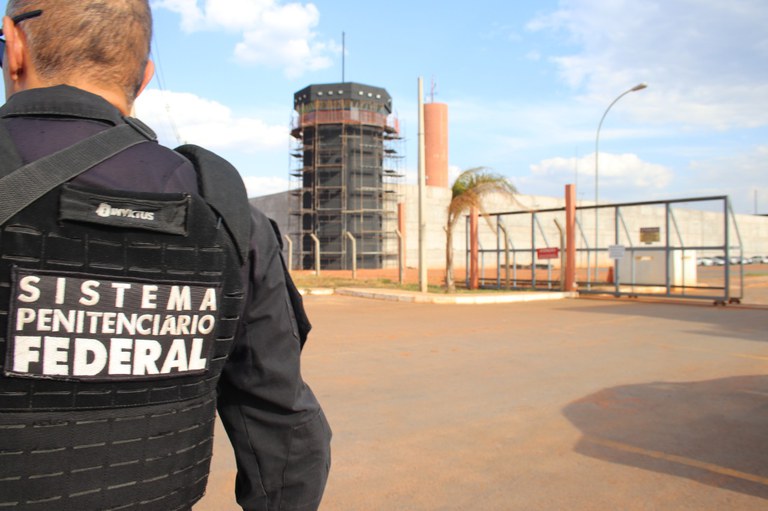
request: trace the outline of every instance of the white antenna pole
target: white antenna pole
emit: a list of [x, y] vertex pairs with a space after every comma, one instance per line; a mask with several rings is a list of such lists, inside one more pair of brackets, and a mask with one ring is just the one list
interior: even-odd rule
[[423, 80], [421, 76], [418, 79], [418, 179], [419, 231], [419, 283], [421, 292], [426, 293], [428, 288], [427, 283], [426, 242], [425, 195], [426, 190], [425, 151], [424, 112]]

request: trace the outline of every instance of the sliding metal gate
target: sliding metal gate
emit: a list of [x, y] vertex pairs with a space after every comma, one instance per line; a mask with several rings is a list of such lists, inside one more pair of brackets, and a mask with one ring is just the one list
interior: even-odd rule
[[[728, 196], [697, 198], [576, 207], [576, 281], [581, 294], [611, 294], [615, 296], [661, 296], [675, 298], [712, 300], [717, 304], [740, 302], [743, 297], [743, 245]], [[563, 275], [565, 208], [497, 213], [479, 221], [479, 262], [480, 284], [482, 288], [560, 290]], [[467, 233], [466, 244], [468, 269], [470, 253], [470, 241]]]

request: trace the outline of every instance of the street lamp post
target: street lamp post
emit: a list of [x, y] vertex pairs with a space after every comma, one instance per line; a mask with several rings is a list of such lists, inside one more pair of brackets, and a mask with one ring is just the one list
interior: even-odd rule
[[599, 193], [599, 166], [598, 162], [599, 158], [599, 139], [601, 127], [606, 116], [610, 110], [621, 98], [630, 93], [638, 91], [647, 88], [647, 84], [641, 83], [617, 96], [608, 106], [602, 116], [597, 129], [595, 147], [595, 281], [597, 284], [598, 278], [598, 258], [599, 254], [598, 247], [598, 215]]

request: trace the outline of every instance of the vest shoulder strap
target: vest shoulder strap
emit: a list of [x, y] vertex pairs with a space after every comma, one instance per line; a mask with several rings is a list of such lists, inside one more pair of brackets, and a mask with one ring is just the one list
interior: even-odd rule
[[[0, 224], [4, 223], [22, 209], [58, 186], [133, 145], [150, 140], [149, 134], [139, 129], [132, 123], [126, 123], [109, 128], [59, 151], [22, 166], [5, 175], [0, 178], [0, 190], [7, 191], [0, 205]], [[0, 133], [1, 138], [12, 144], [11, 140]]]
[[189, 160], [197, 171], [200, 193], [209, 205], [220, 215], [236, 246], [242, 263], [246, 261], [249, 248], [250, 232], [251, 227], [250, 208], [244, 183], [237, 170], [225, 159], [210, 151], [196, 145], [188, 144], [177, 147], [175, 150]]
[[4, 122], [0, 121], [0, 178], [4, 177], [22, 166], [23, 162], [5, 126]]

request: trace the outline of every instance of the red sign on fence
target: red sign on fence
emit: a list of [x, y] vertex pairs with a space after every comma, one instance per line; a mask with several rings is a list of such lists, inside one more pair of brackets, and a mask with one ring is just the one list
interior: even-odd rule
[[555, 259], [559, 257], [559, 248], [555, 247], [550, 247], [548, 248], [542, 248], [536, 249], [537, 255], [537, 259]]

